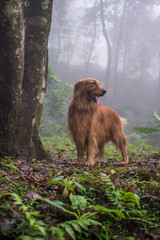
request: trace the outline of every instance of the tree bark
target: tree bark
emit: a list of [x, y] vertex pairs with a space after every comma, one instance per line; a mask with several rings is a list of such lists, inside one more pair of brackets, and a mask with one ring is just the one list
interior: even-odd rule
[[22, 85], [24, 69], [24, 31], [23, 10], [23, 6], [22, 1], [11, 1], [1, 0], [0, 3], [0, 155], [15, 155], [18, 145], [17, 136], [19, 133], [18, 124], [19, 126], [19, 118], [21, 111], [21, 97]]
[[1, 36], [3, 40], [0, 44], [0, 49], [1, 53], [0, 58], [0, 64], [2, 69], [0, 79], [0, 113], [1, 111], [0, 118], [0, 155], [2, 156], [7, 155], [36, 158], [48, 158], [49, 156], [42, 146], [38, 133], [43, 106], [46, 87], [47, 75], [47, 57], [48, 37], [50, 29], [52, 8], [52, 0], [48, 1], [37, 1], [27, 0], [24, 5], [23, 0], [11, 0], [7, 2], [3, 0], [0, 3], [1, 14], [0, 12], [0, 31], [2, 32]]

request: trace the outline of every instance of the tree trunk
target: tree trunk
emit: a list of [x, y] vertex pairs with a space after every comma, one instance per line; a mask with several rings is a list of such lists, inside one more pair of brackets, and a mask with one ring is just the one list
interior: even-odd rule
[[158, 72], [159, 70], [158, 82], [157, 95], [158, 96], [157, 101], [157, 112], [159, 112], [160, 114], [160, 49], [158, 54], [159, 60], [158, 58], [159, 62], [159, 67]]
[[9, 155], [14, 155], [17, 151], [17, 147], [18, 141], [17, 136], [19, 133], [19, 117], [22, 109], [21, 102], [21, 96], [22, 86], [24, 67], [24, 31], [23, 10], [23, 6], [22, 1], [11, 1], [1, 0], [0, 3], [0, 156]]
[[[0, 104], [1, 102], [0, 111], [0, 124], [1, 128], [0, 135], [0, 152], [1, 156], [7, 155], [36, 158], [48, 158], [49, 156], [43, 148], [38, 133], [43, 106], [46, 87], [47, 73], [47, 55], [48, 37], [50, 29], [52, 8], [52, 1], [37, 1], [27, 0], [27, 7], [23, 5], [23, 0], [13, 0], [7, 2], [4, 0], [0, 4], [1, 13], [0, 14], [0, 29], [3, 40], [0, 44], [0, 48], [1, 52], [0, 59], [2, 70], [0, 79]], [[26, 26], [24, 26], [24, 22], [26, 22]]]
[[111, 56], [111, 46], [108, 34], [106, 28], [105, 24], [104, 13], [103, 0], [100, 0], [100, 10], [101, 20], [103, 33], [107, 46], [107, 55], [108, 57], [107, 62], [106, 77], [105, 87], [108, 88], [110, 79], [111, 63], [111, 59], [112, 61]]

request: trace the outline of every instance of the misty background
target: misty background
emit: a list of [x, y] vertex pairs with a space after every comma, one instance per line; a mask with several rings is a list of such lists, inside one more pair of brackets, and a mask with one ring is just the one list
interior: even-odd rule
[[[142, 137], [132, 129], [133, 127], [140, 126], [145, 126], [148, 122], [153, 120], [151, 116], [153, 111], [160, 112], [160, 0], [62, 0], [54, 0], [53, 7], [52, 23], [49, 41], [49, 78], [43, 117], [43, 122], [46, 135], [52, 133], [51, 128], [58, 131], [65, 128], [66, 124], [68, 106], [72, 92], [72, 85], [81, 78], [93, 77], [100, 81], [107, 91], [107, 94], [102, 99], [103, 104], [113, 108], [123, 117], [128, 118], [128, 126], [126, 131], [129, 136], [131, 141], [136, 140]], [[149, 137], [149, 142], [156, 146], [160, 146], [159, 133], [155, 133], [153, 137]]]

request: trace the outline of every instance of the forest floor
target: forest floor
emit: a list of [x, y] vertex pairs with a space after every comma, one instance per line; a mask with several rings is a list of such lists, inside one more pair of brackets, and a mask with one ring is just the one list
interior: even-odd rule
[[19, 239], [25, 240], [74, 239], [112, 239], [135, 240], [160, 239], [160, 151], [148, 145], [141, 146], [130, 145], [128, 153], [129, 157], [129, 164], [125, 166], [120, 164], [122, 154], [111, 145], [107, 146], [105, 155], [99, 170], [98, 165], [91, 167], [76, 164], [76, 151], [75, 147], [68, 139], [62, 140], [58, 139], [54, 140], [44, 139], [44, 144], [52, 156], [52, 160], [37, 160], [33, 159], [29, 162], [21, 159], [14, 159], [7, 157], [0, 161], [0, 240]]

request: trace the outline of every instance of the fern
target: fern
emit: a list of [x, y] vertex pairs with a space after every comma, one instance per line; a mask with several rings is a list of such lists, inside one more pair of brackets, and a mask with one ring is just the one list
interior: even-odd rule
[[56, 225], [60, 228], [63, 228], [71, 237], [72, 239], [76, 240], [76, 232], [79, 232], [77, 233], [82, 234], [84, 230], [87, 231], [90, 226], [98, 225], [102, 227], [105, 232], [106, 236], [107, 239], [108, 234], [106, 228], [99, 222], [95, 220], [91, 219], [80, 219], [78, 220], [73, 220], [67, 221], [61, 224]]
[[114, 209], [108, 209], [104, 207], [97, 205], [92, 208], [98, 210], [99, 210], [99, 211], [107, 214], [113, 218], [115, 219], [117, 218], [113, 215], [115, 215], [121, 218], [125, 219], [125, 215], [120, 210]]
[[153, 133], [158, 132], [160, 131], [160, 113], [157, 113], [153, 111], [152, 115], [151, 118], [152, 116], [152, 121], [149, 123], [148, 121], [148, 124], [152, 125], [152, 127], [147, 127], [149, 126], [143, 127], [137, 127], [132, 129], [140, 133], [145, 134], [149, 134]]
[[[37, 211], [29, 211], [29, 208], [24, 204], [23, 204], [22, 200], [17, 194], [13, 193], [4, 193], [3, 196], [8, 195], [10, 195], [14, 200], [14, 204], [21, 206], [19, 208], [20, 212], [21, 211], [25, 214], [26, 218], [29, 223], [30, 227], [35, 230], [39, 230], [43, 236], [46, 236], [47, 234], [45, 228], [46, 227], [44, 222], [43, 221], [39, 221], [35, 218], [39, 215], [39, 212]], [[28, 239], [34, 239], [28, 236], [23, 235], [25, 236], [21, 236], [21, 239], [25, 240], [28, 237]], [[35, 237], [34, 240], [36, 240], [36, 239]], [[37, 237], [37, 239], [37, 240], [39, 239]]]
[[52, 226], [49, 228], [49, 231], [53, 237], [55, 236], [57, 240], [65, 240], [64, 233], [64, 232], [60, 227]]

